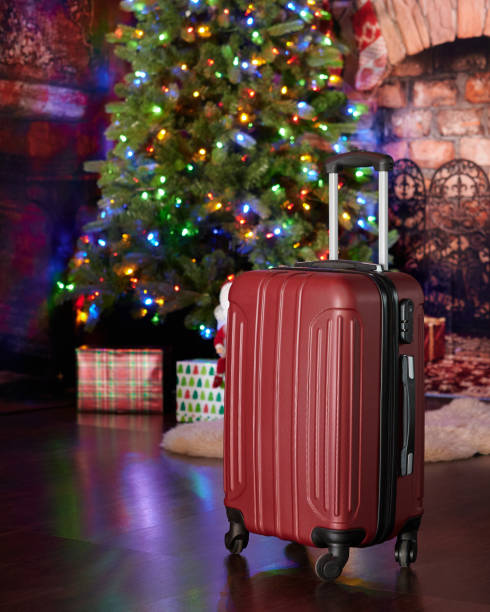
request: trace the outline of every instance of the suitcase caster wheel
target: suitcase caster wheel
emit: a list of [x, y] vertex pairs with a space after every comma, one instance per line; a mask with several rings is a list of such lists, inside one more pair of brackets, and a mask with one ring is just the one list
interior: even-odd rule
[[315, 571], [318, 577], [326, 581], [334, 580], [340, 576], [349, 556], [349, 551], [348, 547], [335, 548], [332, 546], [329, 552], [318, 558], [315, 567]]
[[319, 558], [316, 563], [315, 567], [315, 571], [318, 577], [322, 579], [327, 581], [336, 579], [340, 576], [343, 569], [344, 565], [339, 558], [333, 557], [329, 552]]
[[243, 529], [240, 523], [234, 523], [230, 525], [230, 531], [225, 534], [225, 545], [228, 551], [233, 554], [237, 554], [241, 553], [243, 549], [247, 546], [249, 539], [249, 532]]
[[242, 513], [238, 510], [226, 507], [226, 512], [230, 527], [229, 531], [225, 535], [224, 542], [225, 540], [225, 545], [228, 551], [233, 554], [239, 554], [247, 546], [249, 539], [249, 533], [245, 526]]
[[398, 539], [395, 546], [395, 560], [399, 563], [400, 567], [409, 567], [411, 563], [415, 563], [417, 556], [417, 540], [402, 539], [404, 540]]

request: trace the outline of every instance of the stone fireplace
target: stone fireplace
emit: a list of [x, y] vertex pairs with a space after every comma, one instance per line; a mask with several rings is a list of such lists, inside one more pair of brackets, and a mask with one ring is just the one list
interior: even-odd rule
[[432, 175], [431, 171], [456, 158], [468, 159], [483, 167], [487, 173], [490, 169], [489, 105], [490, 101], [490, 46], [488, 37], [466, 40], [459, 40], [429, 49], [405, 60], [393, 68], [389, 76], [384, 79], [376, 94], [377, 109], [375, 113], [374, 127], [378, 139], [384, 150], [396, 159], [409, 158], [416, 162], [428, 178]]
[[489, 336], [490, 297], [489, 293], [490, 269], [490, 3], [483, 0], [359, 0], [355, 2], [333, 2], [332, 7], [354, 52], [347, 59], [345, 75], [347, 92], [351, 100], [364, 103], [369, 110], [360, 121], [355, 144], [360, 147], [389, 153], [396, 161], [391, 186], [390, 200], [392, 226], [398, 229], [400, 238], [395, 250], [395, 264], [418, 277], [425, 290], [427, 313], [446, 317], [448, 330], [460, 333]]

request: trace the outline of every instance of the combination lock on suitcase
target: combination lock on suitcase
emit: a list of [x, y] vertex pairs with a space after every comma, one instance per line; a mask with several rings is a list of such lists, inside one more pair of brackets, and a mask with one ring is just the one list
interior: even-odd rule
[[[301, 262], [292, 267], [246, 272], [234, 280], [229, 297], [225, 403], [224, 462], [225, 505], [230, 528], [224, 539], [229, 552], [238, 553], [248, 544], [249, 532], [275, 536], [311, 546], [326, 547], [329, 551], [318, 559], [315, 572], [324, 580], [338, 577], [347, 561], [350, 547], [369, 546], [396, 537], [395, 558], [402, 567], [415, 561], [417, 553], [417, 534], [423, 510], [424, 407], [423, 396], [423, 293], [416, 280], [405, 274], [388, 270], [388, 173], [394, 162], [388, 155], [360, 151], [333, 156], [328, 162], [330, 247], [328, 261]], [[379, 171], [379, 264], [338, 260], [338, 173], [342, 168], [372, 166]]]

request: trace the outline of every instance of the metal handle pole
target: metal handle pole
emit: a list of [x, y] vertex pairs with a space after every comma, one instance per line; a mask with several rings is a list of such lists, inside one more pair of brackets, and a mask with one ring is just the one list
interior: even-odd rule
[[333, 173], [329, 173], [329, 260], [338, 260], [338, 173], [331, 172]]
[[379, 198], [378, 221], [378, 260], [380, 265], [386, 270], [388, 269], [388, 171], [379, 171]]

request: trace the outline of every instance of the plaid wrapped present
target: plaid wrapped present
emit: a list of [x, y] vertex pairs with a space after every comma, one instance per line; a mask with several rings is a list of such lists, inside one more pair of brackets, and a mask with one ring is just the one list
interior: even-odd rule
[[445, 317], [436, 317], [424, 316], [424, 359], [425, 363], [434, 361], [443, 358], [445, 354]]
[[217, 359], [196, 359], [177, 362], [177, 421], [186, 422], [205, 420], [213, 420], [224, 417], [224, 382], [220, 387], [212, 388], [217, 366]]
[[77, 352], [78, 374], [78, 411], [124, 412], [163, 412], [163, 406], [162, 363], [163, 359], [162, 351], [157, 349], [126, 349], [78, 348]]

